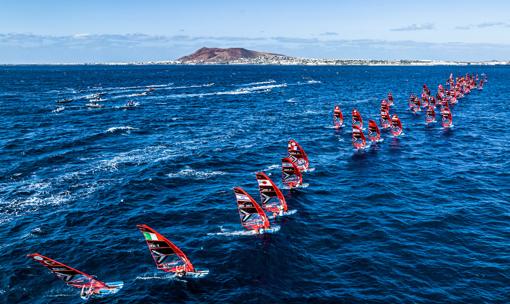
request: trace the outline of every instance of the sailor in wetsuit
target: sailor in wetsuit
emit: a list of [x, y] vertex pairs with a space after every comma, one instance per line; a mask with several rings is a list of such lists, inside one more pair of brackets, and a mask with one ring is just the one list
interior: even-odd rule
[[175, 272], [175, 274], [176, 276], [181, 278], [185, 276], [186, 274], [185, 266], [178, 266], [180, 267], [176, 267]]

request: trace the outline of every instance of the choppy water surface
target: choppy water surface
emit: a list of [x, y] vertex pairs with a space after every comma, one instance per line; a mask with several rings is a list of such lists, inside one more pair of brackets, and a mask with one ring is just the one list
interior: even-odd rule
[[[262, 303], [314, 301], [356, 303], [420, 303], [431, 302], [506, 303], [510, 297], [509, 133], [506, 125], [510, 117], [510, 67], [358, 67], [154, 66], [132, 67], [73, 66], [67, 67], [0, 67], [0, 303], [77, 303], [79, 293], [53, 277], [50, 273], [24, 256], [36, 251], [109, 281], [124, 280], [126, 285], [120, 293], [101, 301], [110, 303], [211, 302]], [[263, 170], [280, 183], [280, 158], [286, 154], [286, 142], [290, 137], [300, 141], [316, 170], [304, 176], [310, 187], [285, 193], [290, 208], [299, 210], [294, 216], [278, 221], [282, 228], [277, 234], [265, 236], [207, 236], [222, 229], [241, 230], [232, 188], [240, 185], [258, 199], [255, 171]], [[452, 73], [488, 73], [489, 81], [482, 92], [475, 91], [453, 108], [454, 129], [443, 131], [440, 125], [425, 127], [424, 116], [412, 116], [406, 109], [409, 93], [419, 93], [424, 82], [434, 90]], [[156, 270], [136, 225], [144, 222], [169, 237], [186, 252], [196, 266], [211, 269], [206, 279], [186, 283], [165, 278]], [[384, 133], [385, 141], [360, 154], [353, 151], [350, 140], [350, 110], [357, 106], [365, 120], [378, 117], [380, 101], [390, 89], [396, 100], [395, 110], [402, 119], [405, 136], [395, 140]], [[333, 106], [337, 103], [343, 108], [348, 125], [342, 130], [331, 129]], [[86, 97], [103, 91], [103, 109], [88, 109]], [[133, 110], [121, 108], [130, 99], [140, 104]], [[73, 98], [71, 103], [57, 106], [56, 99]], [[142, 97], [148, 85], [156, 90]]]

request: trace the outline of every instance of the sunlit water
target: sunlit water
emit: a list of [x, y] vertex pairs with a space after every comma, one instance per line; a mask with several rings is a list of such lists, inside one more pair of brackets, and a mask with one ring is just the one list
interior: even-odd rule
[[[236, 303], [265, 303], [314, 301], [356, 303], [420, 303], [424, 302], [507, 303], [510, 295], [509, 133], [506, 124], [510, 117], [510, 67], [366, 67], [150, 66], [130, 67], [73, 66], [67, 67], [0, 67], [0, 303], [77, 303], [79, 291], [67, 286], [24, 255], [36, 251], [108, 281], [124, 280], [126, 286], [116, 295], [103, 300], [109, 303], [213, 302]], [[281, 231], [267, 236], [220, 235], [215, 232], [241, 230], [232, 187], [241, 186], [259, 200], [254, 172], [263, 170], [280, 185], [280, 164], [288, 139], [295, 138], [307, 152], [315, 171], [305, 174], [306, 188], [284, 193], [290, 209], [298, 209], [296, 214], [277, 221]], [[424, 113], [414, 116], [406, 110], [408, 96], [426, 83], [434, 90], [452, 73], [488, 73], [489, 81], [481, 92], [475, 90], [452, 109], [454, 128], [444, 131], [438, 123], [426, 127]], [[208, 277], [188, 283], [170, 279], [156, 269], [136, 224], [146, 223], [168, 237], [186, 252], [196, 267], [210, 269]], [[396, 139], [383, 132], [384, 141], [360, 153], [351, 148], [350, 110], [358, 107], [365, 121], [378, 118], [380, 101], [391, 89], [396, 101], [393, 111], [401, 117], [405, 135]], [[340, 130], [331, 129], [333, 105], [340, 104], [346, 118], [346, 126]], [[103, 91], [104, 109], [90, 109], [85, 106], [88, 97]], [[121, 109], [129, 99], [140, 103], [132, 110]], [[74, 98], [72, 103], [55, 104], [61, 98]], [[148, 95], [142, 95], [149, 85], [156, 89]]]

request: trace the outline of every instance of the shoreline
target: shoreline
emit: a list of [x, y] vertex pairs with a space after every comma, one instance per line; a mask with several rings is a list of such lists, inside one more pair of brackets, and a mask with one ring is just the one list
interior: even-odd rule
[[415, 66], [419, 67], [426, 66], [510, 66], [510, 61], [486, 62], [421, 62], [399, 63], [390, 62], [384, 63], [374, 63], [367, 61], [368, 62], [344, 63], [236, 63], [232, 62], [212, 63], [207, 63], [203, 62], [199, 63], [158, 62], [125, 62], [112, 63], [108, 62], [100, 63], [18, 63], [14, 64], [4, 63], [0, 63], [0, 67], [25, 66], [308, 66], [312, 67], [323, 66], [331, 67], [336, 66], [357, 66], [392, 67], [397, 66], [410, 67]]

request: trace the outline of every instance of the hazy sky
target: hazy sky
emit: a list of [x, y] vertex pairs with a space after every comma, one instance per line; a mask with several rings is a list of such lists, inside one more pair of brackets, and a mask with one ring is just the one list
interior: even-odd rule
[[0, 4], [0, 63], [83, 62], [169, 60], [189, 53], [202, 46], [217, 47], [241, 47], [305, 57], [395, 59], [510, 60], [510, 1], [453, 1], [337, 1], [264, 1], [230, 1], [222, 0], [200, 1], [159, 1], [141, 0], [103, 1], [89, 0], [59, 1], [55, 0], [37, 1], [4, 1]]

